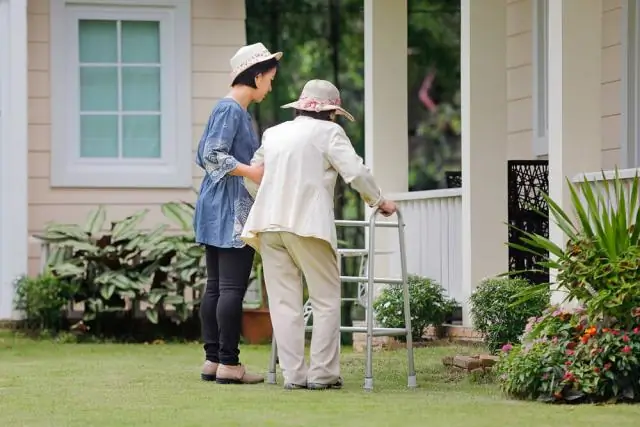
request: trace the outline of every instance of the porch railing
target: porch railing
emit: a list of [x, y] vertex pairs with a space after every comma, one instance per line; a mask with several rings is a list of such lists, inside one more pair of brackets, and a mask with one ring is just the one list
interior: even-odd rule
[[[450, 297], [454, 298], [461, 304], [465, 302], [462, 290], [462, 262], [461, 258], [462, 192], [460, 188], [401, 193], [389, 195], [389, 198], [396, 201], [403, 214], [406, 226], [407, 269], [408, 273], [427, 277], [435, 280], [442, 285]], [[394, 254], [389, 257], [389, 268], [391, 277], [399, 277], [400, 273], [399, 257]]]

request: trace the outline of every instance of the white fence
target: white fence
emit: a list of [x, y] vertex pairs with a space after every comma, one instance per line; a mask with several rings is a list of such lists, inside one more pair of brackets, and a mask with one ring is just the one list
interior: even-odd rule
[[[404, 216], [406, 236], [407, 266], [408, 273], [428, 277], [437, 281], [447, 290], [449, 296], [454, 298], [461, 304], [465, 299], [462, 291], [461, 228], [462, 223], [461, 214], [461, 188], [413, 192], [389, 195], [389, 198], [396, 201]], [[400, 273], [399, 257], [392, 255], [389, 259], [391, 277], [399, 277]]]

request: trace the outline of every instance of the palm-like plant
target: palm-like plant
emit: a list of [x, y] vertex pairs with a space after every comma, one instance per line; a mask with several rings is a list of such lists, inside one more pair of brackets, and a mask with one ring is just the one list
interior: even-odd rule
[[[593, 183], [586, 179], [579, 183], [567, 182], [571, 195], [573, 213], [572, 217], [557, 203], [548, 196], [544, 195], [549, 207], [549, 216], [568, 238], [565, 248], [545, 237], [520, 230], [522, 243], [509, 243], [512, 247], [541, 256], [540, 266], [557, 270], [556, 287], [565, 292], [565, 300], [579, 300], [592, 315], [615, 319], [624, 323], [634, 317], [633, 310], [640, 305], [640, 238], [639, 179], [637, 174], [630, 180], [621, 179], [617, 168], [613, 177], [609, 179], [603, 171], [601, 182]], [[525, 290], [520, 296], [520, 300], [527, 299], [537, 293], [546, 291], [551, 284], [547, 283]]]

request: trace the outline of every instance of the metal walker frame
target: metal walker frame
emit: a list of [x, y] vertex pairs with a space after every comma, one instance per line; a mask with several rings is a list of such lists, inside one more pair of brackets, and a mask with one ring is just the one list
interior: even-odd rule
[[[365, 309], [366, 327], [340, 326], [340, 332], [366, 333], [366, 361], [365, 365], [364, 390], [373, 391], [373, 336], [406, 336], [407, 363], [408, 373], [408, 387], [413, 389], [417, 386], [411, 330], [411, 318], [406, 259], [405, 234], [403, 217], [399, 209], [396, 213], [397, 222], [388, 222], [376, 221], [376, 217], [380, 210], [376, 209], [371, 215], [368, 221], [339, 220], [335, 221], [336, 226], [351, 226], [369, 228], [369, 242], [368, 249], [338, 249], [339, 260], [343, 257], [361, 257], [361, 271], [360, 276], [340, 276], [341, 283], [358, 283], [358, 296], [354, 298], [342, 298], [342, 301], [355, 301]], [[376, 283], [403, 285], [405, 328], [388, 328], [374, 327], [374, 287]], [[375, 269], [375, 238], [376, 227], [397, 228], [399, 235], [401, 270], [402, 278], [378, 278], [374, 277]], [[277, 345], [274, 334], [272, 341], [271, 355], [267, 377], [267, 383], [276, 385]], [[313, 315], [310, 300], [306, 300], [303, 310], [306, 331], [312, 331], [312, 326], [308, 325], [309, 318]], [[368, 272], [364, 276], [365, 256]]]

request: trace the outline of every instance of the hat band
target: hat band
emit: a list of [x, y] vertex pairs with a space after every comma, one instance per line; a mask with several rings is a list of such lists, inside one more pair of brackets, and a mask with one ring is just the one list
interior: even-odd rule
[[320, 99], [312, 97], [306, 97], [304, 96], [299, 98], [298, 102], [298, 106], [302, 109], [315, 109], [321, 107], [328, 106], [341, 107], [341, 98], [329, 99]]
[[233, 69], [232, 74], [236, 75], [253, 65], [261, 61], [269, 58], [273, 55], [267, 50], [263, 50], [252, 55], [239, 64]]

